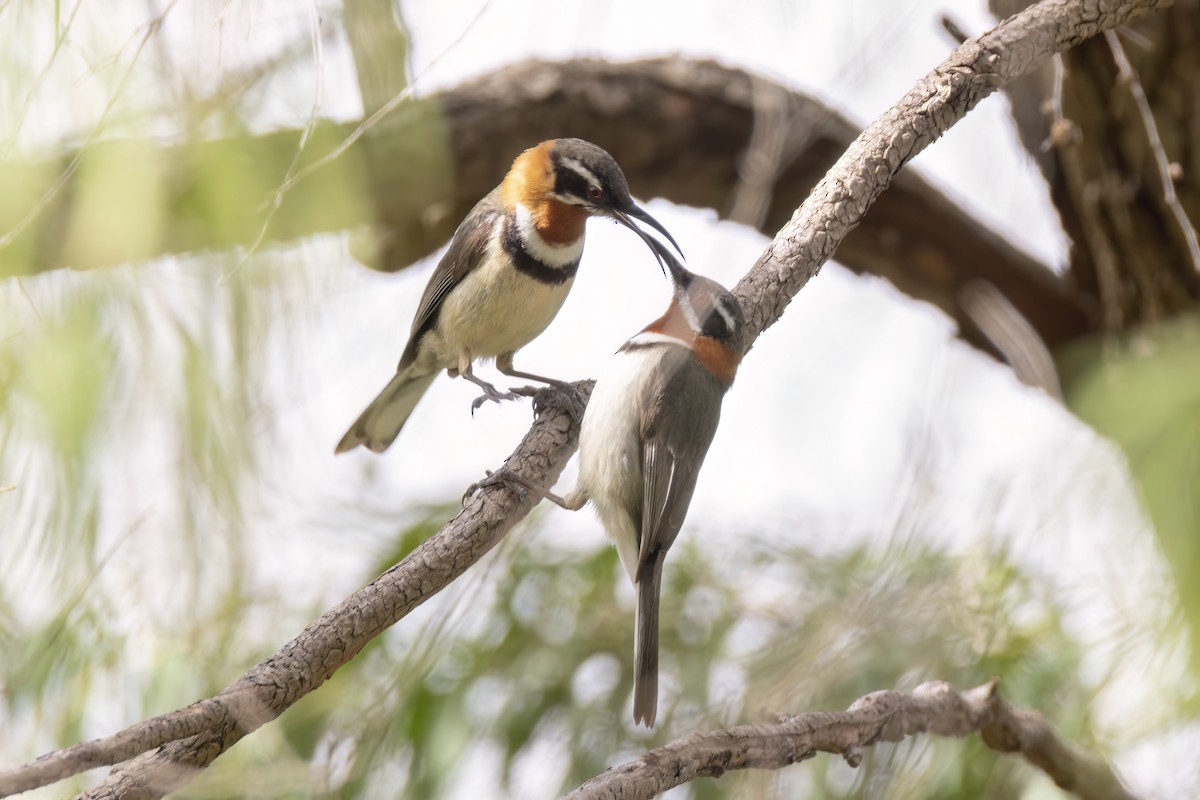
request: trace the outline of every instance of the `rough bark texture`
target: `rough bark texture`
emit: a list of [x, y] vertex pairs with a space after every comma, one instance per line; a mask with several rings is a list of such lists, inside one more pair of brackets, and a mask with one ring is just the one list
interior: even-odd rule
[[[976, 39], [964, 43], [899, 102], [861, 134], [792, 217], [735, 291], [749, 323], [743, 350], [781, 316], [788, 303], [858, 223], [904, 163], [937, 138], [986, 95], [1054, 53], [1160, 4], [1154, 0], [1045, 0]], [[228, 711], [215, 717], [218, 724], [190, 738], [168, 742], [172, 733], [192, 731], [176, 714], [163, 723], [163, 732], [141, 739], [145, 750], [161, 746], [118, 768], [87, 797], [155, 798], [179, 787], [244, 735], [274, 717], [326, 680], [373, 638], [460, 575], [531, 509], [531, 500], [501, 485], [483, 490], [470, 506], [398, 565], [323, 616], [271, 658], [249, 671], [218, 697], [228, 698]], [[578, 421], [563, 411], [546, 408], [508, 463], [538, 486], [553, 483], [577, 444]], [[36, 762], [0, 774], [0, 793], [18, 792], [96, 765], [107, 747], [111, 761], [130, 756], [128, 732], [88, 745], [86, 765], [72, 761], [69, 751], [54, 752]], [[203, 703], [192, 707], [197, 715], [211, 713]], [[158, 730], [155, 720], [135, 727]]]
[[995, 681], [964, 693], [943, 682], [924, 683], [910, 694], [891, 691], [878, 691], [856, 700], [846, 712], [812, 712], [786, 717], [773, 724], [752, 724], [692, 736], [653, 750], [632, 762], [610, 769], [567, 795], [567, 800], [645, 800], [699, 777], [719, 777], [732, 769], [779, 769], [826, 752], [840, 755], [854, 768], [861, 762], [863, 749], [882, 742], [896, 742], [923, 732], [945, 737], [963, 737], [978, 732], [992, 750], [1019, 753], [1048, 774], [1058, 786], [1086, 800], [1133, 800], [1106, 762], [1084, 753], [1060, 739], [1039, 712], [1012, 707], [997, 694]]
[[[1130, 82], [1122, 78], [1112, 44], [1098, 37], [1062, 55], [1061, 102], [1055, 102], [1057, 77], [1053, 65], [1047, 65], [1008, 88], [1023, 144], [1037, 160], [1051, 188], [1064, 228], [1073, 241], [1069, 275], [1077, 286], [1096, 300], [1102, 331], [1115, 331], [1163, 320], [1200, 302], [1200, 274], [1178, 219], [1165, 202], [1162, 180], [1145, 119], [1139, 112]], [[1146, 17], [1118, 38], [1145, 93], [1170, 171], [1178, 201], [1188, 219], [1200, 220], [1200, 0], [1178, 0], [1164, 13]], [[991, 9], [1001, 17], [1029, 4], [1026, 0], [992, 0]]]

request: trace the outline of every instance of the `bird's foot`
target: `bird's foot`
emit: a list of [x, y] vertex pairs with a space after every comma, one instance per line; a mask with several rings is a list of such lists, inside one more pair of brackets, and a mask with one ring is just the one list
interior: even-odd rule
[[485, 477], [467, 487], [461, 499], [462, 506], [465, 508], [477, 493], [492, 486], [501, 485], [517, 491], [522, 494], [530, 484], [506, 466], [495, 471], [485, 470]]
[[585, 410], [588, 396], [577, 383], [560, 383], [556, 382], [543, 387], [523, 387], [512, 390], [533, 397], [533, 407], [536, 414], [541, 415], [543, 411], [555, 408], [565, 411], [577, 422], [581, 421]]
[[473, 417], [475, 411], [489, 401], [499, 403], [506, 400], [514, 400], [519, 399], [522, 395], [512, 391], [501, 391], [493, 387], [487, 386], [483, 394], [473, 400], [471, 406], [471, 413]]

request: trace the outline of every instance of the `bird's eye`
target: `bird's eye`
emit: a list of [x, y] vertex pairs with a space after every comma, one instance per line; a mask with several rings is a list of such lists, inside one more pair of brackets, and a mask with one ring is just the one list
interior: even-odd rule
[[590, 185], [587, 190], [587, 195], [588, 199], [594, 202], [600, 201], [603, 197], [604, 193], [603, 189], [595, 185]]

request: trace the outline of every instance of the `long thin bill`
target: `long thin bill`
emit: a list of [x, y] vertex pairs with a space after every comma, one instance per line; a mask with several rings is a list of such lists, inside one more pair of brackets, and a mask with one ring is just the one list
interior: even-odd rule
[[682, 252], [681, 248], [664, 226], [660, 223], [647, 212], [633, 203], [631, 209], [625, 212], [629, 216], [642, 222], [648, 225], [663, 235], [676, 249], [680, 256], [686, 258]]
[[[681, 281], [686, 271], [670, 250], [663, 243], [651, 236], [634, 224], [628, 213], [614, 209], [610, 213], [614, 219], [637, 234], [650, 248], [654, 254], [665, 274], [669, 273], [677, 283]], [[659, 223], [643, 211], [637, 209], [650, 224], [665, 235], [674, 244], [674, 240]]]

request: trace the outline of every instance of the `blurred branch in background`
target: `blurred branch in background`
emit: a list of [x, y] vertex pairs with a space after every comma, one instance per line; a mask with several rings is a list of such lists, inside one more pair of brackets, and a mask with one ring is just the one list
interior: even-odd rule
[[395, 0], [344, 0], [344, 23], [354, 61], [357, 80], [362, 102], [364, 117], [368, 117], [403, 91], [408, 85], [408, 35], [401, 22]]
[[[266, 235], [276, 241], [370, 225], [376, 242], [360, 249], [379, 269], [400, 270], [443, 244], [470, 207], [502, 178], [514, 153], [546, 137], [579, 135], [603, 145], [621, 162], [636, 194], [721, 210], [734, 207], [747, 148], [753, 150], [757, 116], [761, 132], [766, 97], [787, 108], [787, 142], [772, 186], [758, 186], [759, 229], [773, 235], [854, 137], [858, 129], [821, 103], [746, 72], [703, 61], [666, 59], [622, 64], [589, 61], [525, 63], [502, 69], [441, 95], [406, 101], [385, 119], [387, 125], [314, 172], [309, 169], [339, 147], [357, 126], [319, 123], [296, 167], [308, 176], [288, 189]], [[287, 176], [302, 132], [281, 132], [167, 146], [152, 141], [98, 144], [82, 154], [80, 173], [32, 229], [0, 253], [0, 274], [24, 274], [63, 267], [87, 268], [147, 258], [161, 253], [233, 248], [256, 240], [271, 196]], [[958, 289], [975, 278], [986, 280], [1002, 291], [1052, 349], [1093, 330], [1089, 299], [966, 214], [916, 173], [906, 170], [839, 249], [839, 261], [853, 270], [885, 277], [906, 293], [937, 305], [958, 322], [963, 336], [992, 354], [997, 352], [956, 301]], [[13, 187], [13, 208], [60, 172], [60, 161], [0, 164], [0, 182]], [[106, 231], [104, 247], [96, 246], [83, 234], [100, 226]], [[0, 205], [0, 230], [12, 224]], [[126, 176], [116, 187], [103, 177]]]

